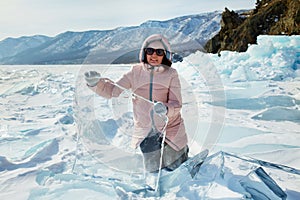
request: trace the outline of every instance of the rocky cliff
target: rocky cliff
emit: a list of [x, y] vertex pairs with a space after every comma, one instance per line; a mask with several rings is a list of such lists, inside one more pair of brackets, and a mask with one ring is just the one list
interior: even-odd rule
[[257, 0], [255, 9], [250, 11], [237, 13], [226, 8], [222, 15], [220, 32], [207, 42], [205, 46], [205, 50], [210, 53], [217, 53], [223, 50], [228, 50], [242, 52], [246, 51], [248, 47], [248, 44], [255, 44], [258, 35], [296, 35], [300, 34], [300, 0]]

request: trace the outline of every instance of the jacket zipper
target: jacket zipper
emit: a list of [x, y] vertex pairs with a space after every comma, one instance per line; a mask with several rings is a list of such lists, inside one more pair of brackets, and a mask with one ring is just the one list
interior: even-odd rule
[[[150, 73], [150, 79], [149, 94], [149, 100], [152, 101], [153, 101], [153, 84], [154, 68], [152, 65], [150, 69], [151, 70]], [[154, 122], [154, 117], [153, 108], [150, 113], [151, 117], [152, 130], [155, 130], [153, 131], [158, 132]]]
[[153, 93], [152, 95], [153, 91], [153, 80], [154, 72], [154, 68], [152, 65], [150, 69], [151, 70], [150, 73], [150, 79], [149, 94], [149, 100], [152, 101], [153, 96], [152, 98]]

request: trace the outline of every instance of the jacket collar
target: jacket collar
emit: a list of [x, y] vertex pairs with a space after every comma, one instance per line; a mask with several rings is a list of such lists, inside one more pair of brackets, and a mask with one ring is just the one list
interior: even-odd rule
[[144, 69], [148, 71], [153, 70], [155, 71], [153, 72], [162, 72], [166, 70], [167, 66], [162, 65], [154, 66], [151, 65], [147, 63], [144, 63]]

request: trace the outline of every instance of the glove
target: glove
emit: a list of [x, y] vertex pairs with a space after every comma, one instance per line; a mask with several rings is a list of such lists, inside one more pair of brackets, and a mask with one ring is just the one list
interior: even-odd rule
[[87, 83], [87, 85], [92, 87], [96, 86], [99, 81], [101, 77], [100, 73], [99, 73], [95, 71], [88, 71], [90, 72], [86, 72], [84, 73], [85, 79]]
[[154, 105], [153, 109], [156, 114], [161, 115], [166, 115], [168, 110], [167, 111], [167, 107], [161, 102], [156, 102]]

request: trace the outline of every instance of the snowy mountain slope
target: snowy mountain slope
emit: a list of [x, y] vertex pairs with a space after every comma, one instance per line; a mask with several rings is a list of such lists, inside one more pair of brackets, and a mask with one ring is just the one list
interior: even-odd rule
[[4, 40], [0, 41], [0, 60], [6, 57], [9, 57], [14, 56], [19, 53], [25, 50], [32, 48], [34, 48], [50, 40], [51, 38], [46, 36], [38, 35], [34, 36], [30, 36], [32, 37], [25, 36], [18, 38], [8, 38]]
[[[3, 46], [0, 45], [0, 53], [9, 49], [11, 53], [2, 54], [0, 58], [0, 63], [5, 64], [63, 64], [86, 63], [110, 63], [117, 58], [133, 51], [135, 55], [129, 54], [128, 62], [137, 61], [137, 53], [141, 45], [142, 41], [152, 33], [163, 33], [169, 38], [173, 48], [176, 52], [188, 50], [192, 52], [196, 49], [201, 48], [204, 43], [218, 32], [220, 28], [221, 11], [180, 17], [165, 21], [147, 21], [139, 26], [129, 27], [122, 27], [111, 30], [101, 31], [71, 32], [65, 32], [47, 40], [39, 45], [30, 46], [26, 49], [17, 49], [15, 44]], [[92, 52], [97, 52], [97, 56], [89, 57]], [[187, 44], [186, 46], [181, 44]]]

